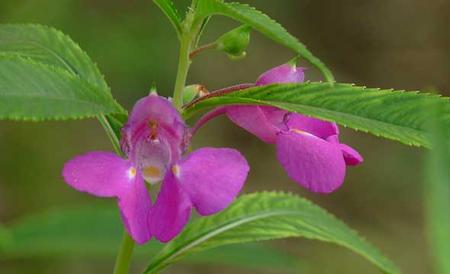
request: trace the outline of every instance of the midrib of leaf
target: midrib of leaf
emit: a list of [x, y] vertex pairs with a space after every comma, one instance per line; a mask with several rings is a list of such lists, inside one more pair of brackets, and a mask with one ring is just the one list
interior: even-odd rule
[[[414, 134], [421, 135], [422, 133], [421, 129], [412, 127], [405, 127], [401, 125], [394, 123], [388, 123], [375, 118], [368, 118], [354, 115], [347, 113], [330, 110], [327, 110], [316, 107], [299, 104], [295, 104], [281, 102], [271, 101], [266, 101], [274, 104], [272, 105], [284, 106], [281, 108], [292, 110], [296, 108], [292, 106], [298, 106], [304, 109], [308, 110], [308, 109], [312, 110], [310, 113], [319, 111], [323, 112], [327, 112], [334, 116], [338, 115], [350, 118], [352, 118], [367, 122], [371, 122], [375, 121], [375, 122], [386, 126], [387, 127], [396, 127], [402, 130], [413, 132]], [[329, 118], [322, 118], [325, 120], [333, 122], [333, 120]], [[367, 130], [363, 129], [358, 129], [364, 132], [368, 132]], [[348, 124], [340, 122], [344, 126], [348, 126]]]
[[[55, 101], [59, 101], [74, 102], [85, 104], [85, 105], [94, 107], [98, 108], [99, 106], [100, 105], [90, 102], [91, 101], [81, 100], [76, 98], [70, 97], [71, 98], [63, 97], [49, 96], [45, 95], [46, 100], [47, 99], [50, 99]], [[40, 94], [28, 94], [24, 96], [23, 95], [15, 94], [7, 94], [9, 95], [0, 94], [0, 97], [7, 97], [24, 98], [26, 99], [31, 98], [29, 99], [36, 98], [40, 98], [43, 96]]]
[[[49, 47], [43, 44], [36, 40], [29, 38], [28, 40], [24, 39], [18, 39], [21, 43], [26, 44], [33, 45], [39, 47], [50, 54], [56, 58], [67, 71], [79, 77], [81, 76], [80, 72], [68, 62], [65, 58]], [[121, 153], [120, 144], [119, 146], [120, 141], [119, 140], [120, 136], [117, 136], [114, 132], [111, 125], [105, 115], [97, 115], [97, 118], [104, 129], [107, 135], [111, 142], [116, 153]], [[86, 58], [89, 58], [78, 46], [75, 42], [74, 44], [75, 48], [78, 48], [81, 54], [85, 55]], [[95, 105], [86, 101], [76, 100], [68, 100], [71, 101], [78, 101], [88, 105]], [[93, 65], [92, 70], [93, 68], [95, 72], [100, 78], [101, 75], [97, 68]], [[102, 90], [104, 94], [111, 98], [113, 98], [111, 94]], [[109, 90], [108, 86], [103, 83], [101, 88], [106, 88]], [[91, 85], [90, 81], [84, 80], [87, 85]], [[60, 98], [51, 98], [57, 100], [65, 100]], [[18, 55], [22, 55], [19, 51], [15, 51]], [[65, 36], [62, 32], [58, 34]], [[54, 31], [59, 32], [59, 31], [51, 29]]]
[[251, 222], [256, 220], [274, 216], [279, 215], [295, 215], [299, 214], [287, 211], [279, 211], [275, 212], [271, 212], [248, 215], [244, 218], [238, 218], [230, 221], [226, 223], [222, 226], [217, 229], [217, 228], [212, 229], [194, 238], [190, 241], [176, 249], [174, 252], [163, 258], [177, 257], [178, 255], [182, 253], [186, 250], [191, 248], [214, 236], [218, 235], [228, 230], [236, 227], [243, 224]]
[[[270, 212], [262, 212], [255, 214], [248, 215], [242, 218], [237, 218], [225, 223], [218, 228], [216, 227], [196, 237], [184, 244], [180, 246], [173, 251], [152, 264], [153, 267], [147, 269], [144, 273], [151, 273], [161, 268], [160, 264], [175, 258], [176, 258], [188, 250], [192, 249], [213, 237], [244, 224], [267, 218], [281, 216], [285, 217], [292, 216], [304, 216], [297, 211], [283, 210], [275, 210]], [[353, 245], [349, 244], [344, 241], [339, 240], [332, 234], [304, 220], [296, 219], [296, 223], [297, 223], [315, 233], [315, 235], [304, 236], [311, 239], [319, 239], [328, 242], [334, 242], [359, 254], [366, 258], [373, 263], [379, 266], [379, 264], [364, 252]], [[283, 232], [283, 236], [271, 236], [266, 238], [274, 239], [280, 237], [285, 237], [288, 233], [292, 237], [297, 237], [303, 233], [290, 233]]]
[[[80, 75], [78, 71], [67, 62], [62, 56], [58, 55], [55, 51], [36, 41], [29, 39], [31, 40], [18, 40], [25, 44], [29, 44], [33, 45], [33, 44], [43, 49], [48, 52], [60, 61], [63, 66], [68, 70], [74, 74], [78, 76]], [[20, 55], [21, 55], [19, 51], [18, 53]]]
[[162, 262], [175, 258], [179, 255], [190, 249], [215, 236], [246, 223], [248, 223], [257, 220], [275, 216], [280, 215], [302, 215], [297, 212], [293, 212], [285, 210], [279, 210], [274, 212], [270, 212], [248, 215], [244, 218], [237, 218], [226, 223], [222, 226], [218, 228], [214, 228], [196, 237], [184, 244], [179, 247], [172, 252], [163, 257], [159, 260], [155, 262], [156, 267], [153, 269], [147, 269], [146, 273], [150, 271], [158, 269], [158, 265]]
[[[309, 116], [313, 116], [324, 120], [337, 123], [346, 127], [350, 126], [351, 123], [347, 123], [317, 114], [318, 112], [323, 113], [327, 113], [331, 116], [337, 117], [337, 115], [351, 119], [363, 121], [371, 123], [375, 122], [388, 127], [395, 127], [401, 130], [411, 132], [415, 135], [421, 135], [424, 133], [421, 129], [406, 127], [393, 123], [389, 123], [373, 118], [369, 118], [358, 116], [352, 114], [316, 107], [307, 105], [282, 102], [276, 101], [252, 99], [243, 97], [234, 96], [232, 97], [221, 97], [220, 99], [226, 98], [228, 101], [220, 100], [216, 100], [221, 102], [214, 105], [244, 105], [248, 104], [253, 105], [257, 105], [276, 106], [289, 111], [298, 112], [299, 107], [300, 108], [307, 111], [301, 113]], [[193, 111], [184, 116], [186, 120], [195, 114], [196, 111], [193, 107]], [[371, 131], [358, 127], [352, 127], [353, 129], [368, 133]], [[429, 147], [429, 144], [427, 140], [420, 138], [420, 142], [426, 142], [424, 146]], [[419, 146], [415, 141], [408, 144], [410, 145]], [[216, 101], [214, 97], [208, 100], [209, 103]], [[379, 133], [373, 133], [377, 136], [383, 136]]]
[[[21, 28], [22, 31], [29, 31], [39, 33], [50, 32], [54, 39], [56, 37], [58, 38], [57, 42], [59, 46], [67, 48], [67, 46], [76, 59], [84, 58], [84, 62], [79, 63], [88, 69], [86, 72], [91, 75], [87, 78], [82, 78], [82, 73], [73, 66], [59, 53], [38, 40], [34, 39], [29, 35], [26, 39], [22, 38], [16, 38], [13, 40], [15, 44], [19, 43], [37, 46], [39, 48], [47, 52], [56, 59], [60, 63], [62, 68], [64, 68], [69, 72], [77, 76], [82, 80], [96, 87], [101, 92], [105, 94], [110, 98], [114, 100], [109, 88], [97, 66], [92, 61], [85, 51], [66, 34], [52, 27], [48, 27], [43, 25], [25, 24], [5, 24], [2, 26]], [[34, 59], [29, 53], [23, 53], [20, 49], [16, 50], [13, 49], [12, 52], [16, 54]], [[66, 45], [63, 43], [69, 43]], [[38, 60], [35, 60], [40, 63]], [[0, 27], [2, 27], [1, 23]]]

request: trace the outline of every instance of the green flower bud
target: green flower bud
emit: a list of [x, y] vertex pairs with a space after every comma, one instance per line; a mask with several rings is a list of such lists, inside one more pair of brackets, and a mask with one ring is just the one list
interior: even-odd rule
[[183, 104], [187, 104], [197, 98], [205, 95], [209, 93], [208, 92], [204, 85], [195, 84], [193, 85], [186, 86], [183, 92]]
[[246, 53], [245, 51], [248, 46], [250, 41], [250, 37], [251, 27], [247, 25], [243, 25], [230, 31], [226, 33], [217, 39], [216, 43], [217, 49], [222, 51], [228, 54], [231, 59], [239, 59], [245, 57]]

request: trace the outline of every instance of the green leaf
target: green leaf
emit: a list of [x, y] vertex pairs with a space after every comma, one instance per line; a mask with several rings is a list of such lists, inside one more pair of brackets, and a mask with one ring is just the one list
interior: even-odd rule
[[287, 32], [285, 28], [275, 21], [263, 13], [248, 5], [239, 3], [227, 3], [220, 0], [199, 0], [198, 3], [196, 16], [198, 17], [197, 20], [202, 20], [209, 16], [217, 14], [229, 17], [240, 22], [248, 25], [274, 41], [292, 50], [307, 60], [321, 71], [326, 79], [330, 82], [334, 82], [334, 78], [330, 70], [325, 65], [325, 64], [316, 57], [296, 38]]
[[167, 17], [175, 29], [178, 37], [180, 37], [182, 32], [182, 21], [172, 1], [168, 0], [153, 0], [153, 1], [163, 12]]
[[426, 212], [431, 251], [437, 273], [444, 274], [450, 274], [450, 214], [450, 142], [450, 136], [448, 128], [443, 127], [444, 122], [440, 121], [444, 113], [439, 106], [429, 110], [437, 116], [431, 121], [432, 137], [432, 149], [429, 153], [426, 164], [425, 195]]
[[18, 24], [0, 24], [0, 52], [7, 53], [13, 53], [25, 57], [30, 58], [38, 62], [59, 67], [79, 76], [83, 80], [96, 87], [98, 92], [102, 92], [110, 95], [110, 90], [98, 68], [89, 57], [71, 38], [59, 31], [53, 28], [45, 26], [28, 24], [24, 25]]
[[69, 73], [65, 70], [53, 66], [45, 65], [13, 55], [0, 55], [0, 119], [21, 120], [32, 120], [36, 121], [43, 120], [77, 119], [105, 114], [121, 112], [121, 108], [110, 96], [98, 91], [96, 87], [92, 86], [74, 75]]
[[88, 206], [86, 207], [66, 209], [57, 209], [50, 211], [29, 216], [15, 223], [8, 227], [10, 239], [4, 250], [0, 253], [2, 258], [16, 258], [79, 255], [83, 257], [97, 256], [110, 257], [114, 256], [119, 246], [122, 232], [120, 218], [116, 209], [111, 207], [97, 206]]
[[[8, 119], [27, 120], [82, 118], [97, 115], [102, 126], [109, 132], [112, 127], [117, 126], [109, 124], [114, 117], [105, 114], [121, 113], [125, 115], [126, 111], [115, 101], [108, 86], [99, 70], [86, 53], [69, 37], [56, 29], [40, 25], [1, 24], [0, 29], [0, 53], [13, 54], [32, 60], [43, 65], [47, 65], [43, 71], [49, 71], [53, 74], [48, 80], [55, 78], [55, 74], [64, 74], [62, 70], [80, 79], [78, 81], [72, 78], [71, 82], [78, 82], [79, 86], [71, 84], [70, 89], [64, 89], [58, 92], [58, 97], [52, 99], [56, 105], [49, 106], [49, 111], [45, 111], [45, 104], [52, 102], [47, 99], [40, 98], [36, 103], [40, 104], [38, 110], [27, 109], [34, 102], [23, 102], [31, 98], [29, 94], [25, 96], [26, 90], [19, 90], [15, 92], [20, 94], [21, 98], [16, 107], [9, 106], [11, 112], [7, 112], [7, 108], [0, 110], [0, 116]], [[105, 104], [112, 106], [114, 110], [100, 110], [95, 107], [100, 99]], [[72, 104], [73, 92], [82, 95], [82, 100]], [[0, 105], [14, 103], [11, 99], [1, 98]], [[79, 90], [73, 90], [82, 85], [89, 88], [92, 94], [88, 94], [86, 88]], [[65, 90], [70, 91], [67, 98], [61, 93]], [[114, 147], [118, 149], [118, 142], [113, 142]], [[52, 83], [45, 83], [46, 86], [40, 88], [46, 88]], [[47, 77], [41, 73], [41, 80]], [[90, 109], [89, 104], [93, 104], [95, 106]], [[92, 103], [88, 100], [96, 98]], [[63, 108], [69, 104], [68, 110]], [[38, 70], [38, 64], [33, 67]], [[31, 95], [36, 91], [30, 90]], [[27, 88], [25, 85], [19, 88]], [[34, 84], [41, 84], [39, 81]], [[109, 138], [113, 136], [109, 133]], [[56, 67], [55, 69], [49, 67]]]
[[443, 106], [445, 127], [450, 129], [450, 106], [448, 98], [444, 98], [424, 93], [374, 89], [356, 86], [349, 84], [336, 84], [332, 86], [326, 83], [307, 83], [297, 84], [282, 84], [251, 88], [224, 94], [213, 94], [196, 101], [185, 107], [184, 116], [188, 118], [198, 111], [204, 110], [205, 108], [227, 104], [246, 104], [269, 105], [330, 121], [334, 121], [344, 126], [386, 138], [399, 141], [405, 144], [429, 147], [426, 125], [430, 115], [426, 108], [430, 104], [437, 104]]
[[[57, 209], [29, 216], [13, 224], [7, 229], [0, 226], [0, 258], [7, 259], [17, 259], [33, 257], [75, 257], [79, 259], [94, 258], [115, 258], [122, 234], [120, 217], [116, 208], [101, 206], [84, 206], [70, 209]], [[244, 245], [231, 245], [225, 248], [211, 250], [207, 253], [199, 253], [189, 257], [183, 262], [191, 264], [216, 264], [253, 269], [262, 269], [266, 268], [281, 269], [292, 272], [300, 267], [297, 259], [275, 249], [261, 244], [246, 244]], [[149, 243], [143, 246], [136, 246], [134, 254], [138, 259], [145, 259], [151, 254], [155, 254], [163, 245], [155, 241]]]
[[256, 193], [241, 197], [227, 209], [213, 216], [199, 219], [189, 224], [181, 234], [164, 247], [162, 251], [155, 256], [144, 273], [156, 273], [183, 257], [189, 254], [229, 244], [294, 237], [303, 237], [333, 243], [348, 248], [364, 257], [386, 273], [400, 273], [393, 264], [379, 253], [376, 249], [365, 241], [355, 232], [349, 228], [343, 223], [319, 207], [304, 199], [289, 194], [275, 193]]

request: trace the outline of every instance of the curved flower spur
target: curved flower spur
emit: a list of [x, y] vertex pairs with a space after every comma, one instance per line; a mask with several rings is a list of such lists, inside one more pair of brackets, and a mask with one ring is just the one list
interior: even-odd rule
[[[341, 186], [344, 180], [347, 165], [351, 166], [359, 164], [364, 160], [357, 151], [350, 147], [339, 142], [339, 129], [335, 123], [328, 122], [268, 106], [249, 106], [242, 105], [238, 106], [231, 106], [219, 107], [204, 115], [193, 128], [194, 133], [209, 120], [219, 115], [226, 115], [232, 122], [251, 133], [266, 143], [276, 145], [277, 155], [278, 160], [289, 176], [295, 181], [312, 192], [329, 193], [334, 191]], [[278, 83], [296, 83], [304, 81], [304, 68], [289, 63], [278, 66], [264, 73], [259, 77], [254, 85], [261, 86]]]
[[[124, 224], [128, 232], [137, 243], [142, 244], [154, 237], [160, 241], [167, 242], [179, 234], [189, 219], [193, 207], [203, 216], [213, 214], [225, 208], [236, 198], [246, 179], [249, 169], [246, 159], [236, 150], [227, 148], [201, 148], [187, 155], [183, 155], [187, 146], [187, 128], [180, 115], [169, 100], [153, 92], [136, 103], [127, 122], [122, 131], [121, 147], [127, 158], [125, 159], [111, 152], [92, 152], [76, 157], [65, 164], [63, 171], [63, 176], [66, 182], [77, 190], [101, 197], [116, 197]], [[153, 205], [144, 181], [154, 185], [162, 180], [162, 185], [156, 201]]]

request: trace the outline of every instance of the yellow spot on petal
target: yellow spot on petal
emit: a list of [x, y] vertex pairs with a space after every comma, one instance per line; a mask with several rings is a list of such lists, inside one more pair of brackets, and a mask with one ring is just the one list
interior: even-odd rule
[[144, 168], [143, 167], [142, 172], [144, 177], [147, 178], [160, 178], [162, 174], [160, 169], [158, 167], [152, 166], [148, 166]]
[[172, 173], [177, 177], [179, 176], [180, 172], [180, 167], [178, 165], [174, 165], [172, 168]]

